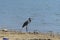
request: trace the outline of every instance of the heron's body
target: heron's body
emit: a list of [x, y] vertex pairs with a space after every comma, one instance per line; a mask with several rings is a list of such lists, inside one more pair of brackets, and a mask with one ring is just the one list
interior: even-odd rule
[[22, 25], [22, 27], [23, 29], [26, 25], [26, 31], [28, 31], [27, 28], [28, 24], [31, 22], [31, 18], [27, 18], [29, 19], [23, 23], [25, 24]]
[[25, 21], [22, 27], [23, 28], [28, 25], [28, 21]]

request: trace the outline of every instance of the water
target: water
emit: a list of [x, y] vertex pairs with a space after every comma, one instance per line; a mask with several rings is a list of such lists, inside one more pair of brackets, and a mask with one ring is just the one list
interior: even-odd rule
[[[2, 28], [13, 29], [17, 29], [15, 30], [20, 29], [21, 29], [22, 24], [29, 18], [27, 17], [31, 17], [32, 19], [32, 21], [28, 26], [29, 31], [37, 30], [40, 31], [45, 32], [49, 31], [60, 32], [59, 29], [60, 31], [60, 0], [0, 0], [0, 28], [4, 29]], [[25, 29], [22, 30], [25, 31]]]

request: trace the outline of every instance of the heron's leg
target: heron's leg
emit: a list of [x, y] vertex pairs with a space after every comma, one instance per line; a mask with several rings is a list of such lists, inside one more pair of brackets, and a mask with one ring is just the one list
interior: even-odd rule
[[26, 32], [28, 32], [28, 29], [26, 25]]

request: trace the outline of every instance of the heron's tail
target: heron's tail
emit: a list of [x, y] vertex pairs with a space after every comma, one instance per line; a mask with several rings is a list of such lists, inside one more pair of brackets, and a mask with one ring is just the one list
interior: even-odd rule
[[24, 25], [21, 27], [24, 28]]

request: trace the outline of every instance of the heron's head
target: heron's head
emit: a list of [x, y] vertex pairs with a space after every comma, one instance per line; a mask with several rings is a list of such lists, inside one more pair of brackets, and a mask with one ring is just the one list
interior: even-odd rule
[[31, 19], [33, 18], [28, 18], [31, 23]]

